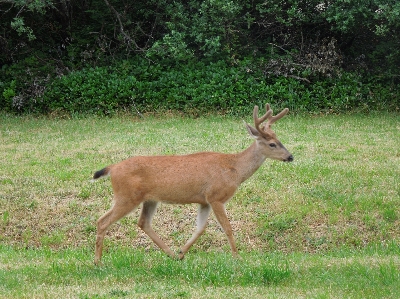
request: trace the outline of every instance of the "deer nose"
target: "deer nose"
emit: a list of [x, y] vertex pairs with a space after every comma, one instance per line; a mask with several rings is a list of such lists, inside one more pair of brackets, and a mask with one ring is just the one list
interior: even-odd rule
[[294, 160], [294, 159], [293, 155], [291, 155], [284, 161], [291, 162]]

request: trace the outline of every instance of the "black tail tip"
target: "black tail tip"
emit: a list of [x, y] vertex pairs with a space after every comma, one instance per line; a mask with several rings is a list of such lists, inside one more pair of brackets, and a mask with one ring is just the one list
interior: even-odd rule
[[100, 170], [95, 172], [93, 176], [93, 178], [94, 180], [99, 178], [108, 174], [108, 169], [106, 168], [108, 167], [104, 168]]

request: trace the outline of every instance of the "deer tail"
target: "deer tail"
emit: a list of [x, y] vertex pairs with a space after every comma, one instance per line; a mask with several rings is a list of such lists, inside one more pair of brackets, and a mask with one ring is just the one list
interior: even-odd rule
[[91, 181], [93, 182], [98, 179], [102, 177], [108, 176], [110, 172], [111, 168], [112, 167], [108, 166], [104, 168], [95, 172], [93, 176], [93, 179]]

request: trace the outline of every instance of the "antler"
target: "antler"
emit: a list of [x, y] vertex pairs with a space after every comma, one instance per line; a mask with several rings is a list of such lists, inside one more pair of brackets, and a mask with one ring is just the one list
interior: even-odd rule
[[263, 131], [260, 127], [260, 126], [264, 121], [270, 117], [273, 111], [270, 108], [269, 104], [266, 104], [266, 113], [260, 118], [258, 118], [259, 107], [256, 105], [254, 108], [253, 112], [253, 116], [255, 127], [259, 132], [263, 132]]
[[[274, 116], [272, 116], [273, 112], [270, 108], [270, 104], [266, 104], [265, 108], [266, 112], [262, 117], [258, 118], [258, 113], [259, 109], [258, 106], [255, 106], [253, 111], [253, 115], [255, 126], [258, 132], [266, 134], [264, 128], [269, 129], [272, 124], [287, 114], [289, 110], [287, 107], [278, 114]], [[263, 128], [260, 128], [260, 126], [266, 119], [268, 119], [267, 123], [264, 124]]]

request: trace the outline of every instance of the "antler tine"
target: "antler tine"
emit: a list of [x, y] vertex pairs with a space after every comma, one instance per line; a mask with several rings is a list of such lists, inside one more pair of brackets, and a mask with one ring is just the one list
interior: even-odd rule
[[256, 123], [257, 119], [258, 121], [258, 116], [259, 108], [256, 104], [254, 107], [253, 114], [253, 118], [256, 125]]
[[290, 111], [288, 110], [290, 109], [286, 108], [284, 109], [278, 114], [274, 116], [272, 116], [268, 119], [267, 126], [270, 126], [275, 122], [284, 116]]
[[[263, 132], [263, 131], [260, 127], [261, 124], [267, 119], [271, 116], [272, 112], [272, 110], [270, 109], [266, 109], [267, 111], [262, 117], [258, 118], [259, 107], [256, 105], [254, 108], [253, 112], [253, 116], [255, 125], [255, 127], [259, 132]], [[267, 103], [266, 108], [269, 108], [269, 104], [268, 105]]]

